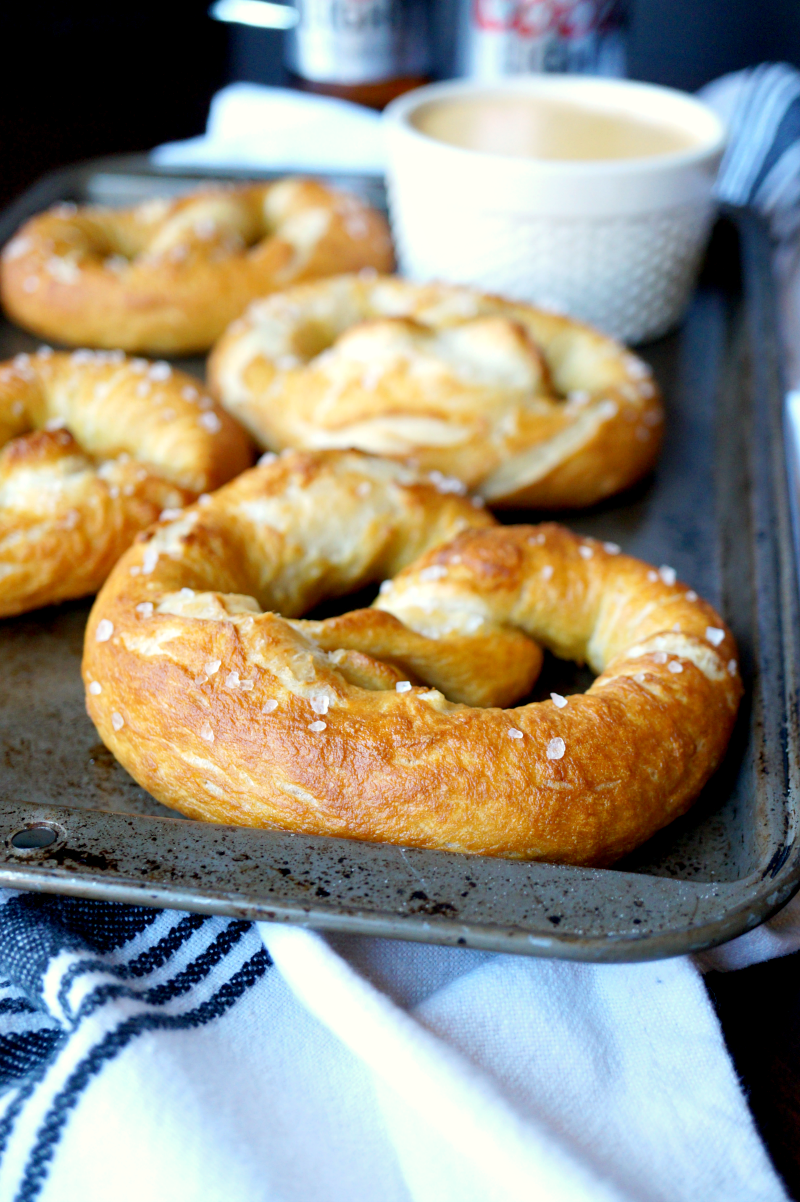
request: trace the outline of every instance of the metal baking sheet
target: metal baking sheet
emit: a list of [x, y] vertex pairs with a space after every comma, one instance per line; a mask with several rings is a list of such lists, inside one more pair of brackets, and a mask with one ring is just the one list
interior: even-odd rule
[[[783, 406], [767, 236], [747, 212], [729, 211], [684, 325], [677, 333], [644, 348], [665, 393], [669, 419], [663, 457], [654, 477], [629, 494], [567, 520], [579, 532], [619, 542], [625, 550], [657, 564], [666, 563], [725, 614], [739, 642], [747, 693], [726, 761], [692, 811], [614, 869], [595, 870], [507, 861], [193, 822], [176, 817], [136, 785], [101, 744], [85, 713], [79, 665], [88, 602], [76, 602], [0, 623], [0, 883], [8, 886], [260, 919], [289, 921], [321, 928], [510, 952], [606, 961], [652, 958], [710, 946], [757, 924], [788, 899], [800, 882], [798, 834], [798, 621], [797, 574], [783, 432]], [[124, 203], [195, 187], [198, 176], [152, 170], [142, 158], [100, 161], [59, 172], [41, 181], [0, 218], [0, 240], [5, 241], [23, 218], [58, 200]], [[37, 342], [7, 323], [0, 326], [0, 358], [35, 348]], [[551, 660], [538, 690], [580, 683], [580, 674]], [[380, 202], [380, 180], [365, 177], [339, 181]], [[42, 830], [49, 847], [18, 846], [39, 840]], [[200, 360], [181, 364], [202, 373]], [[734, 268], [741, 256], [743, 287]]]

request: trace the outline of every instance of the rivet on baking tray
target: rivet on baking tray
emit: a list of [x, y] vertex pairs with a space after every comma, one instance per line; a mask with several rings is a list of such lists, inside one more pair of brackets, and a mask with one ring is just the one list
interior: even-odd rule
[[8, 840], [9, 849], [14, 855], [22, 857], [30, 857], [44, 851], [49, 851], [58, 843], [63, 842], [67, 834], [56, 822], [42, 821], [29, 824], [13, 833]]

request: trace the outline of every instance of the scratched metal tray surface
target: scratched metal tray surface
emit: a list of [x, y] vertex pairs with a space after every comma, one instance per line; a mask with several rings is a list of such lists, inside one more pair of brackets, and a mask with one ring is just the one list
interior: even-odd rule
[[[714, 603], [728, 619], [739, 642], [747, 693], [726, 761], [690, 814], [613, 869], [596, 870], [498, 860], [192, 822], [175, 816], [138, 787], [104, 748], [85, 714], [79, 668], [88, 602], [72, 603], [0, 623], [0, 885], [306, 925], [319, 928], [526, 954], [609, 961], [654, 958], [706, 947], [755, 926], [789, 898], [800, 882], [798, 833], [798, 610], [794, 510], [788, 479], [775, 316], [766, 234], [750, 213], [730, 211], [718, 233], [692, 306], [680, 331], [643, 349], [665, 392], [668, 416], [664, 454], [653, 478], [625, 496], [568, 520], [581, 533], [619, 542], [625, 550], [655, 563], [675, 566], [680, 578]], [[120, 204], [192, 188], [198, 176], [152, 170], [143, 158], [116, 158], [70, 168], [45, 178], [0, 217], [0, 241], [4, 242], [25, 217], [59, 200]], [[536, 695], [585, 687], [588, 677], [550, 660]], [[36, 347], [34, 340], [7, 323], [0, 325], [0, 358]], [[379, 179], [341, 180], [381, 203]], [[182, 365], [200, 374], [204, 365], [195, 359]]]

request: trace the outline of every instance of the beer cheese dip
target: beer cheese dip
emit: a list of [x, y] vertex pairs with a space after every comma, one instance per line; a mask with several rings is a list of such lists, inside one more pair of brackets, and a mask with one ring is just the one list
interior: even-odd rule
[[544, 160], [576, 161], [643, 158], [680, 153], [700, 145], [703, 139], [682, 128], [627, 112], [604, 109], [552, 96], [518, 93], [487, 93], [473, 97], [457, 97], [432, 101], [419, 107], [411, 116], [411, 123], [420, 133], [457, 147], [506, 156]]

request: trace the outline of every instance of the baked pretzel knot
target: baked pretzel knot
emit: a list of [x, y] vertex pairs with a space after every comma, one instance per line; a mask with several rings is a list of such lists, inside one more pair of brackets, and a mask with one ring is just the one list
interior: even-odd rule
[[414, 461], [419, 467], [458, 477], [493, 506], [570, 507], [588, 505], [632, 484], [653, 466], [660, 444], [662, 411], [649, 368], [619, 344], [576, 321], [464, 288], [414, 284], [395, 278], [368, 280], [353, 277], [317, 282], [257, 302], [225, 334], [209, 360], [210, 387], [265, 448], [352, 448]]
[[[555, 525], [501, 527], [464, 497], [440, 491], [403, 466], [351, 452], [293, 453], [247, 473], [183, 515], [148, 532], [120, 561], [95, 603], [87, 628], [83, 668], [89, 713], [105, 743], [134, 777], [159, 800], [195, 818], [507, 857], [602, 865], [632, 849], [688, 808], [724, 754], [741, 692], [734, 640], [714, 610], [676, 581], [672, 569], [650, 567]], [[599, 675], [587, 693], [514, 707], [529, 691], [540, 667], [539, 643], [561, 656], [587, 661]], [[297, 618], [322, 599], [346, 593], [387, 576], [374, 606], [322, 621]]]
[[356, 198], [310, 181], [287, 179], [276, 183], [200, 191], [179, 200], [154, 200], [128, 210], [59, 206], [30, 220], [4, 250], [0, 275], [3, 303], [9, 315], [25, 328], [57, 342], [159, 354], [182, 354], [206, 350], [254, 298], [300, 281], [366, 267], [389, 270], [393, 260], [385, 219]]
[[252, 463], [250, 442], [242, 429], [205, 395], [192, 377], [173, 371], [168, 364], [126, 359], [122, 352], [56, 354], [44, 347], [37, 355], [19, 355], [0, 369], [0, 617], [95, 592], [137, 533], [155, 521], [163, 510], [180, 509], [205, 491], [216, 488]]

